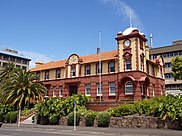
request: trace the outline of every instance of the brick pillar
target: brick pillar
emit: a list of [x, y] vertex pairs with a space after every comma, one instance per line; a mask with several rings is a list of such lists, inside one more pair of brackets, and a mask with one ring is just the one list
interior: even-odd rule
[[142, 99], [141, 96], [141, 91], [139, 82], [136, 81], [134, 84], [134, 100], [141, 100]]

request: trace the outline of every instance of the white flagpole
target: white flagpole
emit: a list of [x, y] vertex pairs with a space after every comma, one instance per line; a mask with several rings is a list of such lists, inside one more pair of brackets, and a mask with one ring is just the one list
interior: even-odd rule
[[76, 130], [76, 100], [74, 100], [74, 130]]

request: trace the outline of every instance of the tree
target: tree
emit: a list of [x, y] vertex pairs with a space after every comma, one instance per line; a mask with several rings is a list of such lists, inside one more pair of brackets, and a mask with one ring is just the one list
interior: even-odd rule
[[176, 58], [171, 61], [172, 67], [172, 74], [174, 77], [175, 82], [177, 80], [182, 80], [182, 57], [178, 57], [178, 55]]
[[24, 105], [29, 105], [31, 101], [38, 101], [43, 100], [43, 94], [45, 94], [45, 90], [46, 90], [45, 86], [40, 82], [38, 82], [38, 80], [39, 78], [33, 73], [29, 71], [28, 72], [21, 69], [16, 69], [11, 75], [5, 84], [3, 84], [0, 93], [3, 97], [3, 101], [7, 104], [9, 104], [13, 106], [22, 107], [26, 106]]

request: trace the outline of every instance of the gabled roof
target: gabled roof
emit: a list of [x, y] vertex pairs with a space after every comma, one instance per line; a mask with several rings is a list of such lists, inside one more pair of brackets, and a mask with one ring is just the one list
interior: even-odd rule
[[[99, 54], [92, 54], [85, 56], [80, 56], [79, 59], [81, 60], [81, 64], [83, 64], [97, 62], [99, 61], [99, 57], [100, 55], [101, 61], [116, 59], [115, 58], [117, 57], [118, 51], [116, 50], [112, 50], [114, 51], [102, 52], [99, 56]], [[52, 69], [63, 67], [65, 67], [67, 60], [66, 58], [66, 60], [52, 61], [38, 66], [34, 68], [30, 69], [30, 71], [38, 71]]]

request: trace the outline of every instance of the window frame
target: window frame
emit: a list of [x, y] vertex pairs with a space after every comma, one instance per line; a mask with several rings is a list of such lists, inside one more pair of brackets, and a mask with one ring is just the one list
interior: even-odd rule
[[63, 91], [63, 86], [59, 86], [59, 97], [63, 97], [62, 93]]
[[[127, 81], [125, 84], [125, 94], [128, 95], [133, 95], [134, 93], [134, 89], [133, 82], [131, 81]], [[127, 93], [127, 88], [130, 88], [128, 87], [132, 87], [132, 93], [128, 92]], [[130, 83], [132, 84], [129, 84]], [[128, 85], [127, 86], [127, 84], [128, 84]]]
[[[109, 85], [109, 95], [111, 96], [116, 95], [116, 83], [114, 82], [110, 82]], [[113, 87], [114, 89], [114, 94], [112, 91]], [[115, 86], [110, 86], [113, 84]]]
[[49, 80], [49, 70], [46, 70], [45, 73], [45, 80]]
[[86, 65], [85, 68], [85, 74], [86, 76], [90, 76], [91, 74], [91, 66], [90, 65]]
[[[114, 61], [110, 61], [109, 64], [109, 73], [115, 73], [115, 62]], [[112, 72], [112, 70], [113, 70], [113, 71]]]
[[[85, 84], [85, 95], [87, 96], [91, 96], [91, 84]], [[88, 90], [89, 88], [89, 92], [88, 94]]]
[[[99, 82], [97, 85], [97, 96], [102, 96], [102, 83], [100, 84]], [[99, 92], [100, 89], [100, 94]]]
[[56, 93], [57, 87], [55, 86], [53, 86], [53, 97], [56, 97]]
[[[131, 66], [132, 68], [131, 59], [128, 60], [125, 60], [125, 71], [131, 71], [132, 70]], [[130, 69], [128, 69], [128, 64], [130, 67]], [[130, 63], [127, 63], [128, 62]]]

